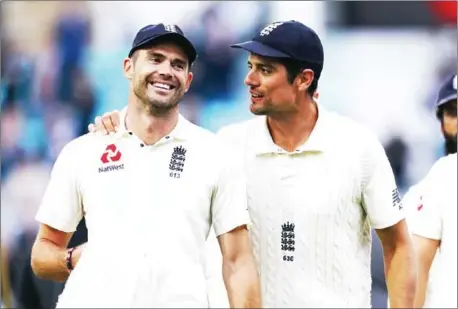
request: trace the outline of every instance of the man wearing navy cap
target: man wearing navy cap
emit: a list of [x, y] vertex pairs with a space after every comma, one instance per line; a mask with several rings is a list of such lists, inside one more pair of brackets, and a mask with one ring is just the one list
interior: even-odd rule
[[[241, 164], [234, 160], [231, 150], [225, 147], [214, 134], [194, 125], [179, 114], [178, 105], [192, 81], [191, 65], [196, 58], [196, 50], [178, 26], [159, 24], [145, 27], [138, 32], [128, 56], [124, 61], [124, 72], [130, 87], [127, 109], [123, 111], [117, 134], [105, 135], [88, 134], [74, 140], [65, 146], [54, 165], [50, 181], [36, 217], [41, 224], [32, 252], [32, 267], [36, 275], [44, 279], [60, 281], [68, 279], [59, 300], [57, 308], [135, 308], [172, 307], [203, 308], [209, 306], [203, 260], [206, 239], [212, 224], [223, 256], [223, 275], [230, 306], [238, 308], [261, 308], [258, 276], [247, 231], [248, 222], [246, 184]], [[83, 214], [88, 228], [88, 242], [83, 246], [67, 249], [68, 242]]]
[[450, 77], [443, 83], [438, 95], [436, 115], [440, 122], [441, 126], [441, 130], [444, 136], [445, 142], [445, 155], [456, 153], [457, 151], [457, 74]]
[[[424, 233], [421, 226], [415, 223], [425, 214], [421, 211], [424, 207], [423, 195], [433, 186], [432, 182], [436, 182], [444, 187], [450, 187], [447, 174], [453, 171], [451, 165], [453, 160], [446, 159], [457, 152], [457, 75], [450, 75], [442, 84], [438, 92], [436, 104], [436, 115], [440, 123], [445, 142], [445, 156], [439, 159], [435, 165], [425, 178], [410, 188], [403, 199], [403, 203], [408, 213], [408, 223], [412, 226], [410, 230], [414, 229], [414, 233], [418, 229], [417, 233]], [[431, 240], [430, 237], [422, 237], [414, 236], [415, 242], [417, 249], [420, 283], [417, 289], [416, 302], [419, 307], [442, 307], [441, 303], [443, 296], [441, 292], [444, 288], [441, 282], [441, 274], [444, 270], [442, 264], [441, 250], [436, 250], [442, 247], [437, 240]], [[454, 194], [456, 197], [456, 186], [450, 192], [445, 195]], [[423, 228], [430, 226], [432, 223], [424, 223]], [[433, 171], [443, 169], [439, 174]], [[448, 165], [449, 170], [444, 170]], [[456, 209], [456, 201], [454, 206]]]
[[370, 307], [371, 276], [370, 271], [370, 227], [375, 228], [383, 246], [387, 281], [392, 308], [413, 306], [415, 287], [415, 271], [413, 263], [413, 252], [392, 170], [382, 146], [373, 133], [348, 118], [329, 112], [313, 100], [324, 63], [323, 47], [317, 33], [297, 21], [274, 22], [260, 31], [251, 41], [232, 45], [249, 51], [248, 70], [245, 80], [251, 95], [250, 111], [261, 116], [243, 123], [231, 125], [221, 130], [219, 134], [244, 150], [245, 170], [248, 176], [248, 205], [253, 224], [250, 233], [261, 278], [264, 304], [268, 307]]
[[[263, 307], [358, 308], [370, 307], [371, 279], [370, 269], [371, 247], [371, 227], [376, 229], [383, 245], [387, 281], [392, 308], [413, 306], [415, 283], [414, 253], [404, 218], [403, 209], [390, 165], [382, 146], [373, 133], [348, 118], [327, 111], [313, 99], [323, 67], [324, 59], [323, 47], [317, 33], [298, 21], [283, 21], [270, 24], [260, 31], [251, 41], [232, 45], [249, 51], [248, 70], [245, 81], [251, 95], [249, 107], [252, 113], [260, 117], [220, 129], [219, 136], [238, 148], [240, 156], [232, 160], [243, 160], [247, 183], [248, 207], [252, 223], [250, 233], [261, 281]], [[105, 116], [109, 121], [117, 115]], [[101, 128], [99, 119], [95, 126]]]

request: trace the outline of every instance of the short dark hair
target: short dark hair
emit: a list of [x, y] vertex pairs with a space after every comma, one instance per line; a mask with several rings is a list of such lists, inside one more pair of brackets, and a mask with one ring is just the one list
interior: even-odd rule
[[441, 121], [441, 123], [443, 122], [444, 114], [445, 113], [450, 114], [448, 115], [456, 116], [457, 114], [457, 100], [455, 99], [440, 105], [436, 110], [436, 115], [437, 119]]
[[303, 62], [286, 58], [275, 58], [275, 61], [285, 66], [287, 73], [287, 79], [290, 84], [292, 84], [294, 80], [299, 74], [301, 72], [306, 69], [311, 69], [314, 73], [314, 77], [312, 82], [307, 91], [308, 94], [313, 97], [313, 96], [316, 91], [318, 86], [318, 82], [321, 72], [320, 68], [321, 66], [317, 64], [309, 62]]

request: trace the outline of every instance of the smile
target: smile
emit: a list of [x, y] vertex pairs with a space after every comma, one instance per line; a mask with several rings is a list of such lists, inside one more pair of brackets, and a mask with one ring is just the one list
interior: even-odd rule
[[176, 87], [175, 86], [168, 84], [167, 84], [156, 82], [152, 83], [149, 84], [151, 85], [155, 88], [163, 90], [172, 90]]

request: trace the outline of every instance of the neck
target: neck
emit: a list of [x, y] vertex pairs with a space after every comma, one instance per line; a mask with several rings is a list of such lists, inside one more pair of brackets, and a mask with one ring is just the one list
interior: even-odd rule
[[273, 115], [269, 115], [267, 118], [267, 123], [270, 133], [275, 144], [290, 152], [296, 149], [307, 141], [316, 123], [318, 116], [318, 108], [316, 104], [312, 99], [307, 102], [303, 102], [299, 104], [297, 109], [288, 113], [280, 113]]
[[138, 102], [135, 102], [130, 100], [127, 108], [126, 123], [126, 127], [142, 140], [145, 144], [150, 145], [154, 144], [167, 135], [174, 129], [178, 121], [178, 117], [179, 115], [177, 106], [171, 109], [159, 111], [153, 111]]

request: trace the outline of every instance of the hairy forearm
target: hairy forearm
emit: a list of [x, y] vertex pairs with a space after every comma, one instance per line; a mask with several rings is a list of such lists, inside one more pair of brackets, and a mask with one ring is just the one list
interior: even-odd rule
[[69, 272], [66, 266], [67, 249], [58, 246], [52, 242], [44, 239], [36, 241], [32, 250], [31, 263], [32, 268], [36, 276], [43, 279], [61, 282], [65, 281], [69, 277]]
[[403, 246], [398, 246], [391, 252], [385, 253], [385, 269], [387, 286], [390, 304], [390, 308], [413, 308], [416, 290], [416, 273], [415, 260], [413, 248], [409, 245], [401, 245]]
[[248, 256], [238, 258], [238, 260], [234, 262], [223, 261], [223, 276], [227, 291], [230, 305], [231, 308], [261, 308], [262, 306], [259, 278], [254, 260], [251, 255], [246, 255]]

